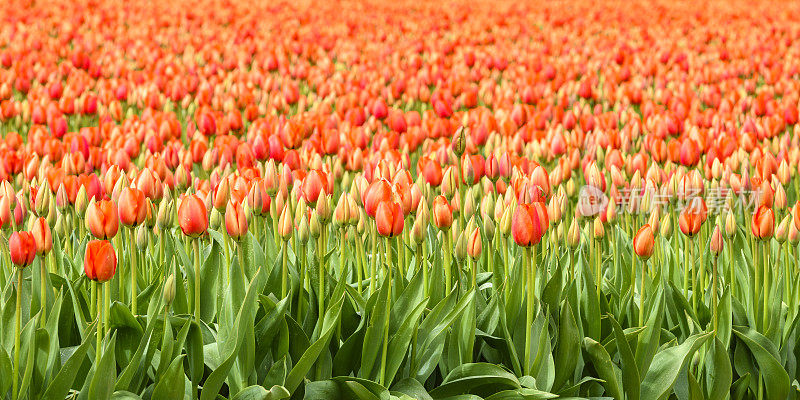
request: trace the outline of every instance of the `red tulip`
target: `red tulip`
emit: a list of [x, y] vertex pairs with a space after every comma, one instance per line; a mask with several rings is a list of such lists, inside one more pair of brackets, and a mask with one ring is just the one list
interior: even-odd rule
[[110, 242], [106, 240], [94, 240], [87, 243], [84, 264], [84, 270], [87, 277], [91, 280], [101, 283], [108, 281], [113, 277], [116, 271], [117, 263], [117, 258], [114, 250]]
[[654, 234], [651, 225], [647, 224], [640, 228], [634, 237], [633, 246], [634, 250], [641, 260], [648, 260], [652, 255], [654, 250], [655, 242]]
[[232, 201], [227, 204], [225, 215], [225, 224], [228, 235], [235, 240], [239, 240], [247, 234], [248, 228], [248, 222], [244, 210], [241, 203], [237, 201]]
[[479, 228], [476, 227], [470, 235], [467, 242], [467, 251], [468, 255], [474, 259], [480, 258], [482, 247], [482, 241]]
[[8, 243], [11, 260], [18, 267], [23, 268], [31, 264], [36, 256], [36, 244], [34, 236], [28, 232], [21, 231], [12, 233]]
[[51, 231], [44, 217], [39, 217], [33, 224], [31, 231], [36, 244], [36, 250], [39, 255], [44, 255], [51, 251], [53, 245]]
[[208, 214], [205, 204], [202, 199], [195, 194], [184, 197], [181, 202], [178, 211], [179, 224], [184, 235], [192, 237], [198, 237], [204, 235], [207, 231], [209, 225]]
[[144, 193], [141, 190], [133, 188], [124, 188], [121, 193], [118, 202], [118, 207], [119, 219], [121, 223], [127, 226], [137, 226], [143, 222], [147, 216], [147, 211], [148, 211]]
[[687, 207], [683, 209], [679, 217], [679, 227], [684, 234], [691, 237], [698, 233], [707, 216], [707, 209], [704, 201], [699, 197], [695, 197]]
[[309, 172], [303, 180], [301, 188], [302, 194], [306, 202], [310, 205], [316, 204], [317, 200], [321, 193], [328, 193], [328, 178], [326, 173], [316, 169]]
[[106, 200], [90, 204], [86, 212], [86, 224], [92, 235], [99, 239], [111, 239], [117, 234], [119, 225], [119, 220], [116, 206], [110, 201]]
[[377, 208], [381, 203], [392, 200], [392, 187], [389, 181], [385, 179], [381, 179], [370, 184], [364, 192], [363, 201], [365, 210], [367, 215], [374, 218], [376, 216]]
[[751, 227], [752, 232], [755, 237], [762, 240], [767, 240], [771, 238], [774, 231], [775, 217], [772, 209], [763, 205], [758, 207], [752, 218]]
[[453, 222], [453, 210], [445, 197], [439, 194], [434, 200], [432, 208], [432, 215], [434, 224], [441, 230], [446, 230], [450, 228]]
[[549, 222], [546, 208], [543, 203], [538, 203], [530, 204], [519, 204], [512, 218], [512, 235], [516, 243], [521, 246], [526, 247], [532, 246], [538, 244], [549, 226]]
[[376, 212], [375, 219], [378, 233], [382, 236], [392, 237], [401, 235], [404, 227], [404, 218], [402, 209], [398, 203], [386, 201], [379, 204]]

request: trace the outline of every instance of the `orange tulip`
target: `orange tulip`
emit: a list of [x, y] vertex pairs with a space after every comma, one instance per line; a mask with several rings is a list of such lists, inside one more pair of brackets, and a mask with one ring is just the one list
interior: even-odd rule
[[184, 235], [192, 237], [198, 237], [204, 235], [207, 231], [209, 225], [208, 214], [205, 204], [202, 199], [195, 194], [184, 197], [181, 202], [178, 211], [179, 224]]
[[707, 216], [707, 209], [705, 203], [701, 198], [697, 197], [692, 200], [689, 206], [683, 209], [679, 217], [679, 227], [684, 234], [691, 237], [698, 233]]
[[655, 242], [653, 229], [649, 224], [645, 224], [642, 228], [640, 228], [634, 237], [633, 244], [634, 250], [641, 260], [648, 260], [652, 255], [654, 250]]
[[772, 209], [763, 205], [758, 207], [752, 218], [751, 227], [752, 232], [755, 237], [762, 240], [767, 240], [771, 238], [774, 231], [775, 217]]
[[117, 208], [111, 201], [103, 200], [102, 201], [90, 204], [86, 212], [86, 224], [92, 235], [99, 239], [111, 239], [117, 234], [119, 225], [119, 220], [117, 212]]
[[146, 220], [148, 209], [145, 200], [145, 195], [141, 190], [133, 188], [126, 188], [122, 190], [119, 198], [118, 207], [119, 219], [121, 223], [127, 226], [137, 226]]
[[512, 235], [518, 246], [528, 247], [538, 244], [549, 226], [548, 214], [545, 205], [542, 203], [537, 202], [532, 204], [519, 204], [513, 215], [511, 225]]
[[375, 219], [378, 233], [382, 236], [391, 237], [402, 235], [404, 224], [403, 211], [398, 203], [386, 201], [379, 204], [376, 213]]
[[36, 244], [34, 236], [28, 232], [21, 231], [19, 232], [13, 232], [8, 243], [11, 261], [20, 268], [24, 268], [32, 263], [36, 255]]
[[467, 251], [468, 255], [474, 259], [476, 259], [480, 257], [482, 249], [482, 241], [479, 228], [475, 227], [469, 237], [467, 243]]
[[237, 201], [232, 201], [227, 204], [225, 215], [225, 225], [228, 235], [235, 240], [239, 240], [247, 234], [248, 228], [248, 222], [244, 210], [241, 203]]
[[33, 235], [36, 245], [37, 254], [44, 255], [51, 251], [53, 245], [51, 231], [44, 217], [40, 217], [34, 221], [31, 233]]
[[434, 200], [432, 210], [433, 223], [441, 230], [445, 230], [449, 229], [453, 222], [453, 210], [445, 197], [439, 194]]
[[84, 262], [84, 270], [87, 277], [91, 280], [101, 283], [108, 281], [113, 277], [116, 271], [117, 263], [117, 258], [114, 250], [110, 242], [106, 240], [93, 240], [87, 244]]

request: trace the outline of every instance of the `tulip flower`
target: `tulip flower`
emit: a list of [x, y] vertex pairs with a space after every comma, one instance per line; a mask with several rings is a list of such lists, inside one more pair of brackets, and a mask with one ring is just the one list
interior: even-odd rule
[[654, 237], [654, 233], [652, 227], [648, 224], [646, 224], [639, 229], [634, 237], [633, 244], [634, 250], [642, 261], [647, 261], [653, 254], [655, 244]]
[[228, 235], [233, 239], [237, 241], [241, 240], [247, 234], [248, 228], [248, 222], [244, 210], [244, 208], [240, 202], [233, 200], [228, 203], [225, 214], [225, 225]]
[[763, 241], [772, 238], [774, 230], [775, 218], [774, 213], [771, 208], [763, 205], [758, 207], [752, 217], [751, 226], [752, 233], [754, 237]]
[[118, 232], [119, 222], [117, 207], [110, 201], [104, 199], [99, 202], [93, 202], [89, 204], [86, 213], [86, 225], [94, 237], [102, 240], [114, 238]]
[[28, 232], [21, 231], [19, 232], [13, 232], [9, 239], [8, 246], [12, 263], [20, 269], [25, 268], [33, 262], [35, 258], [37, 250], [35, 239], [33, 235]]
[[84, 262], [84, 268], [87, 278], [98, 283], [103, 283], [109, 281], [115, 275], [117, 264], [117, 258], [114, 250], [110, 242], [106, 240], [92, 240], [87, 244]]
[[179, 225], [184, 235], [194, 238], [205, 235], [209, 226], [208, 214], [204, 202], [196, 195], [190, 195], [183, 198], [178, 209], [178, 215]]
[[447, 231], [453, 223], [453, 212], [452, 208], [445, 197], [440, 195], [434, 199], [432, 209], [432, 216], [434, 225], [441, 230]]
[[392, 237], [399, 236], [402, 232], [404, 224], [403, 214], [400, 205], [394, 202], [381, 202], [377, 209], [375, 218], [378, 234], [385, 237]]

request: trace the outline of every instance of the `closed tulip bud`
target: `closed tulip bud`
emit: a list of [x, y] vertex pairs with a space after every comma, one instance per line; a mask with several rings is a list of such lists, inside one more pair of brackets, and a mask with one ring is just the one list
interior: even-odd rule
[[654, 233], [654, 234], [658, 234], [659, 230], [660, 218], [660, 209], [657, 207], [655, 207], [650, 215], [648, 219], [648, 223], [651, 227]]
[[781, 211], [786, 209], [788, 201], [786, 193], [782, 184], [779, 182], [776, 184], [776, 188], [774, 196], [774, 208]]
[[307, 218], [302, 218], [298, 225], [297, 232], [297, 239], [299, 244], [303, 245], [308, 242], [309, 236], [309, 224]]
[[454, 241], [455, 246], [454, 250], [454, 254], [456, 258], [459, 262], [463, 262], [466, 258], [468, 254], [467, 238], [463, 230]]
[[358, 220], [356, 224], [356, 228], [357, 232], [359, 235], [363, 235], [366, 230], [368, 218], [363, 208], [358, 208]]
[[460, 158], [462, 154], [464, 154], [466, 147], [467, 140], [466, 137], [466, 132], [469, 128], [462, 126], [458, 128], [453, 137], [452, 146], [453, 152]]
[[453, 225], [453, 212], [452, 208], [444, 196], [440, 195], [435, 198], [433, 204], [432, 212], [433, 224], [441, 230], [447, 230]]
[[494, 219], [495, 199], [493, 194], [489, 193], [482, 198], [480, 206], [481, 219]]
[[284, 209], [282, 210], [278, 224], [278, 234], [284, 241], [288, 241], [292, 235], [293, 225], [293, 221], [289, 207], [284, 207]]
[[566, 192], [568, 197], [573, 198], [577, 193], [577, 185], [575, 182], [574, 178], [569, 180], [568, 180], [566, 184]]
[[464, 203], [463, 210], [465, 216], [471, 216], [475, 214], [476, 208], [474, 197], [468, 194], [465, 197]]
[[172, 201], [164, 199], [160, 202], [157, 213], [156, 220], [156, 225], [159, 231], [163, 231], [167, 229], [171, 226], [173, 213], [172, 210]]
[[788, 239], [789, 243], [793, 246], [796, 246], [800, 241], [800, 229], [799, 231], [795, 224], [791, 223], [789, 227], [789, 232]]
[[241, 203], [235, 200], [233, 200], [228, 202], [226, 207], [224, 219], [225, 219], [225, 227], [228, 234], [234, 240], [239, 241], [247, 235], [248, 229], [248, 223], [244, 209]]
[[317, 215], [316, 212], [312, 212], [309, 222], [309, 231], [312, 238], [316, 239], [320, 237], [322, 229], [321, 224]]
[[780, 245], [787, 241], [789, 233], [790, 228], [789, 227], [791, 223], [791, 215], [786, 215], [781, 222], [780, 222], [775, 230], [775, 239]]
[[610, 197], [609, 201], [605, 210], [605, 217], [607, 223], [612, 224], [616, 221], [617, 213], [617, 207], [616, 202], [614, 197]]
[[[178, 219], [179, 225], [184, 235], [195, 238], [203, 235], [207, 232], [209, 225], [209, 216], [204, 202], [196, 195], [188, 195], [182, 200], [178, 209]], [[217, 213], [217, 226], [219, 226], [221, 216]]]
[[425, 239], [425, 235], [427, 231], [426, 226], [427, 225], [424, 219], [417, 215], [412, 226], [410, 233], [410, 237], [413, 244], [417, 245], [423, 243]]
[[332, 196], [328, 194], [323, 194], [318, 196], [316, 203], [315, 212], [317, 213], [321, 223], [324, 224], [328, 223], [331, 219], [332, 213]]
[[212, 208], [210, 213], [209, 220], [209, 227], [215, 231], [219, 231], [223, 227], [224, 221], [224, 215], [215, 208]]
[[89, 200], [87, 194], [86, 187], [83, 185], [81, 185], [77, 193], [75, 201], [75, 211], [82, 219], [85, 214], [88, 204]]
[[333, 223], [335, 228], [337, 229], [344, 225], [348, 224], [350, 220], [350, 207], [346, 195], [342, 192], [333, 213]]
[[140, 225], [134, 230], [135, 236], [135, 243], [139, 251], [145, 251], [148, 245], [148, 233], [146, 228], [144, 225]]
[[655, 244], [654, 236], [652, 227], [648, 224], [646, 224], [641, 228], [640, 228], [634, 237], [633, 244], [634, 249], [638, 257], [642, 260], [646, 261], [652, 256]]
[[[56, 196], [56, 205], [59, 211], [63, 213], [70, 204], [66, 190], [63, 184], [57, 189]], [[14, 197], [8, 197], [4, 196], [3, 198], [7, 198], [11, 199]], [[12, 210], [14, 206], [10, 206]]]
[[573, 249], [577, 248], [580, 244], [581, 236], [579, 227], [577, 223], [577, 219], [572, 219], [570, 226], [567, 233], [567, 244]]
[[39, 189], [36, 195], [34, 205], [35, 211], [38, 216], [46, 217], [50, 213], [50, 209], [51, 199], [52, 195], [48, 184], [46, 180], [45, 180], [43, 185]]
[[467, 249], [467, 253], [474, 261], [480, 257], [482, 249], [482, 241], [479, 229], [476, 227], [469, 236], [466, 245]]
[[484, 233], [486, 236], [487, 242], [491, 243], [494, 237], [495, 233], [496, 226], [494, 222], [490, 219], [486, 218], [488, 219], [483, 219], [483, 229]]
[[164, 304], [168, 307], [171, 305], [174, 299], [176, 291], [176, 286], [174, 274], [170, 274], [168, 278], [166, 279], [163, 290], [163, 295]]
[[563, 222], [559, 222], [555, 230], [556, 235], [555, 236], [551, 235], [551, 239], [554, 241], [553, 245], [557, 245], [557, 243], [563, 240], [564, 234]]
[[349, 209], [349, 218], [347, 223], [351, 225], [356, 226], [359, 221], [359, 208], [356, 202], [351, 195], [348, 194], [346, 197], [346, 202]]
[[507, 207], [504, 212], [500, 220], [500, 230], [503, 235], [508, 236], [511, 232], [512, 222], [514, 211], [513, 207]]
[[106, 282], [113, 278], [117, 267], [117, 258], [114, 250], [110, 242], [105, 240], [92, 240], [87, 245], [84, 260], [84, 270], [88, 279], [101, 283]]
[[58, 213], [56, 217], [56, 221], [54, 227], [54, 231], [61, 237], [65, 237], [69, 231], [69, 224], [66, 218], [62, 214]]
[[723, 236], [721, 231], [719, 225], [716, 225], [711, 237], [709, 248], [712, 254], [716, 257], [720, 255], [723, 249]]
[[595, 218], [593, 221], [593, 237], [597, 240], [603, 239], [605, 235], [605, 230], [602, 222], [600, 218]]
[[725, 233], [728, 238], [733, 237], [736, 232], [737, 228], [737, 223], [732, 211], [729, 211], [726, 216], [725, 221]]
[[453, 196], [457, 191], [458, 189], [458, 182], [457, 175], [458, 173], [453, 166], [448, 166], [445, 170], [440, 187], [441, 193], [448, 198]]

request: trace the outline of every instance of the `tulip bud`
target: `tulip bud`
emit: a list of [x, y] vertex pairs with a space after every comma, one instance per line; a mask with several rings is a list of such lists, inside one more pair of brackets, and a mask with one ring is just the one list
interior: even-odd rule
[[782, 221], [780, 222], [775, 231], [775, 238], [778, 243], [782, 244], [787, 241], [789, 233], [789, 226], [791, 223], [791, 215], [786, 215]]
[[461, 231], [456, 239], [455, 244], [454, 254], [456, 258], [459, 262], [463, 262], [467, 256], [467, 239], [463, 231]]
[[81, 185], [77, 193], [75, 201], [75, 210], [78, 215], [83, 218], [87, 208], [89, 200], [87, 194], [86, 187], [83, 185]]
[[170, 274], [168, 278], [166, 279], [163, 290], [163, 299], [166, 306], [169, 307], [174, 299], [176, 291], [176, 287], [174, 275]]
[[463, 209], [464, 216], [471, 216], [475, 214], [476, 208], [475, 201], [473, 196], [469, 194], [467, 194], [463, 204], [464, 204]]
[[603, 239], [605, 235], [605, 232], [603, 224], [600, 218], [598, 217], [594, 219], [593, 224], [593, 237], [597, 240]]
[[737, 229], [737, 223], [732, 211], [728, 211], [725, 221], [725, 233], [728, 238], [732, 238], [735, 234]]
[[580, 244], [581, 234], [580, 236], [580, 231], [579, 227], [577, 223], [577, 219], [572, 219], [567, 235], [567, 244], [573, 249], [577, 248]]
[[297, 235], [297, 239], [299, 244], [303, 245], [308, 242], [309, 236], [309, 224], [307, 218], [302, 218], [298, 224]]
[[716, 257], [720, 255], [723, 249], [723, 238], [722, 233], [718, 225], [716, 225], [711, 237], [709, 248], [712, 254]]
[[424, 242], [425, 238], [426, 230], [427, 232], [426, 226], [425, 219], [418, 214], [414, 222], [410, 233], [410, 237], [413, 244], [418, 245]]
[[359, 235], [363, 235], [366, 230], [367, 222], [368, 218], [363, 208], [358, 208], [358, 219], [356, 224], [356, 228], [357, 232]]
[[165, 199], [160, 202], [157, 213], [156, 220], [156, 225], [159, 231], [163, 231], [169, 228], [171, 224], [173, 215], [172, 208], [172, 201]]
[[312, 238], [316, 239], [320, 237], [322, 228], [320, 223], [319, 218], [316, 212], [312, 212], [309, 223], [309, 228], [310, 234]]
[[639, 229], [634, 237], [633, 244], [634, 250], [639, 258], [644, 261], [648, 260], [653, 254], [655, 244], [653, 231], [651, 226], [649, 224], [645, 224], [642, 228]]
[[34, 205], [36, 214], [39, 216], [45, 217], [49, 215], [50, 211], [50, 206], [52, 194], [46, 179], [43, 185], [39, 187], [39, 189], [36, 195]]
[[484, 233], [486, 236], [487, 242], [491, 243], [493, 239], [495, 234], [495, 230], [496, 226], [492, 219], [486, 218], [488, 219], [483, 219], [483, 229]]
[[224, 218], [226, 231], [231, 238], [237, 241], [240, 240], [246, 236], [248, 231], [248, 220], [244, 209], [241, 203], [235, 200], [231, 200], [227, 204]]
[[337, 229], [344, 225], [348, 224], [350, 220], [350, 206], [346, 196], [344, 192], [340, 196], [333, 214], [333, 226]]
[[796, 224], [790, 224], [789, 231], [788, 239], [789, 243], [793, 246], [796, 246], [800, 240], [800, 231], [797, 227]]
[[135, 243], [138, 249], [143, 252], [147, 249], [148, 245], [148, 238], [147, 231], [144, 225], [139, 225], [135, 230]]
[[454, 153], [460, 158], [462, 154], [464, 154], [466, 147], [466, 130], [469, 129], [461, 125], [455, 133], [453, 137], [452, 148]]
[[214, 208], [212, 208], [210, 215], [209, 223], [212, 228], [213, 229], [218, 231], [222, 225], [224, 221], [224, 217], [223, 217], [222, 213], [220, 213], [218, 209]]
[[786, 193], [783, 185], [779, 182], [777, 182], [775, 191], [773, 204], [775, 209], [780, 210], [785, 210], [788, 202]]
[[[56, 205], [59, 211], [64, 212], [69, 204], [69, 202], [66, 190], [63, 184], [59, 186], [59, 187], [56, 193]], [[10, 208], [12, 209], [15, 207], [11, 204]], [[7, 197], [10, 199], [14, 198], [12, 197]], [[15, 202], [15, 200], [11, 202]]]
[[510, 234], [513, 215], [514, 212], [513, 207], [506, 207], [506, 208], [500, 220], [500, 230], [503, 235], [507, 236]]
[[481, 249], [482, 245], [480, 232], [477, 227], [472, 231], [467, 241], [467, 252], [469, 256], [475, 260], [480, 257], [481, 253]]
[[42, 216], [32, 221], [32, 226], [30, 231], [34, 238], [36, 245], [36, 250], [38, 254], [45, 255], [51, 251], [53, 245], [50, 227]]
[[278, 234], [284, 241], [288, 241], [291, 237], [293, 228], [293, 222], [290, 213], [289, 207], [285, 207], [281, 213], [280, 218], [278, 224]]
[[321, 223], [325, 224], [331, 220], [332, 212], [332, 195], [322, 193], [318, 198], [316, 203], [315, 212], [317, 213]]

